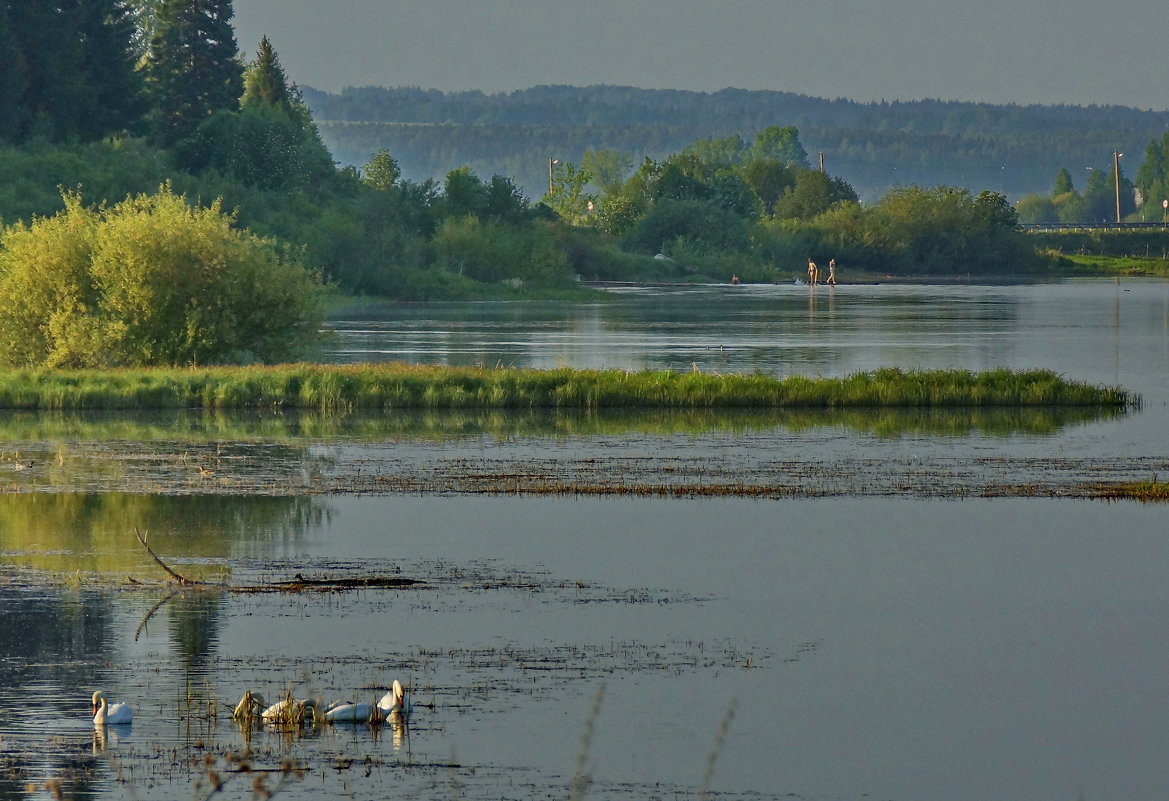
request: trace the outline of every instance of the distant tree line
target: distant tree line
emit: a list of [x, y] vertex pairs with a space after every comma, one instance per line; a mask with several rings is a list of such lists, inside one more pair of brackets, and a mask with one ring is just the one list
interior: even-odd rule
[[861, 103], [845, 100], [827, 100], [783, 92], [728, 89], [712, 93], [605, 86], [589, 87], [543, 86], [509, 93], [449, 92], [411, 88], [358, 87], [331, 94], [305, 88], [305, 97], [332, 152], [343, 163], [360, 164], [367, 153], [383, 147], [398, 155], [404, 174], [411, 179], [440, 178], [451, 162], [470, 164], [477, 172], [509, 174], [535, 198], [542, 192], [540, 153], [578, 163], [587, 149], [614, 149], [631, 153], [635, 160], [665, 157], [699, 138], [754, 134], [779, 120], [797, 126], [810, 153], [824, 152], [832, 172], [845, 178], [865, 201], [873, 201], [895, 186], [961, 185], [977, 192], [987, 188], [1015, 198], [1045, 189], [1058, 167], [1072, 164], [1107, 169], [1111, 151], [1138, 152], [1149, 139], [1169, 129], [1169, 114], [1121, 107], [1027, 106], [935, 101]]

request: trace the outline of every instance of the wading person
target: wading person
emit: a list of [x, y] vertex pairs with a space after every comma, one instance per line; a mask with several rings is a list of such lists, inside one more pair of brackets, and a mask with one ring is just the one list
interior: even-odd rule
[[809, 257], [808, 262], [808, 281], [810, 285], [815, 285], [818, 281], [818, 270], [817, 266], [813, 260]]
[[832, 285], [836, 285], [835, 269], [836, 267], [835, 258], [829, 260], [828, 270], [829, 270], [826, 283]]

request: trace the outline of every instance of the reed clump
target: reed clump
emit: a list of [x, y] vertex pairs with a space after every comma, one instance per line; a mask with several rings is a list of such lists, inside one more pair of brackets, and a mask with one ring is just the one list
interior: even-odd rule
[[1148, 481], [1129, 482], [1107, 485], [1100, 485], [1094, 488], [1096, 497], [1111, 500], [1125, 499], [1146, 502], [1164, 502], [1169, 501], [1169, 482], [1159, 481], [1155, 477]]
[[420, 409], [649, 408], [894, 408], [1071, 406], [1124, 407], [1140, 404], [1140, 398], [1119, 387], [1097, 386], [1070, 380], [1052, 371], [905, 370], [889, 368], [837, 378], [776, 377], [760, 374], [715, 374], [698, 372], [495, 368], [420, 366], [391, 363], [355, 365], [294, 364], [273, 366], [166, 369], [66, 370], [30, 369], [0, 372], [0, 408], [51, 410], [240, 409], [305, 409], [328, 413], [368, 410]]

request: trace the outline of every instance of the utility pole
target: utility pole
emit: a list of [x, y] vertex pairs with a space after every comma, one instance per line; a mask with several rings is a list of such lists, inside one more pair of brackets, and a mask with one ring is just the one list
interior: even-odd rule
[[1115, 200], [1116, 222], [1121, 223], [1120, 182], [1119, 165], [1119, 158], [1124, 155], [1114, 149], [1114, 167], [1115, 189]]
[[820, 173], [825, 173], [825, 156], [822, 150], [819, 154], [819, 169]]
[[553, 171], [554, 165], [560, 163], [555, 159], [549, 156], [548, 161], [548, 194], [551, 195], [553, 188]]

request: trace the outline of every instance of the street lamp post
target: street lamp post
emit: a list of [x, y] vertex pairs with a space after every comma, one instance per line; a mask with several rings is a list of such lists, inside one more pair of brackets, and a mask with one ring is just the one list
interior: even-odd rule
[[548, 194], [551, 195], [553, 187], [553, 167], [560, 162], [556, 159], [549, 156], [548, 161]]
[[1114, 164], [1115, 196], [1116, 222], [1121, 224], [1122, 220], [1121, 215], [1120, 192], [1119, 160], [1124, 154], [1114, 150]]

